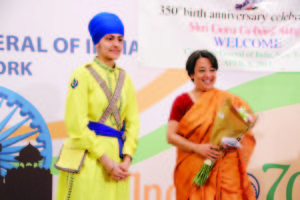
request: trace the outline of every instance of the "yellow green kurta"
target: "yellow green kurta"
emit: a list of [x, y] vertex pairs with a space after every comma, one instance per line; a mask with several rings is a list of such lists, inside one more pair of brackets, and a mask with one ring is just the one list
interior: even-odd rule
[[[75, 200], [129, 200], [129, 180], [123, 181], [115, 181], [109, 176], [103, 166], [98, 160], [104, 153], [115, 161], [121, 163], [122, 161], [119, 157], [119, 146], [117, 138], [98, 136], [93, 132], [88, 129], [87, 124], [91, 121], [97, 122], [100, 118], [108, 105], [108, 101], [104, 92], [97, 82], [84, 65], [75, 70], [72, 75], [70, 80], [66, 104], [65, 122], [68, 134], [68, 138], [63, 145], [76, 149], [84, 149], [88, 151], [79, 173], [72, 173], [60, 171], [57, 192], [56, 200], [64, 200], [68, 199]], [[121, 120], [126, 122], [126, 128], [125, 132], [126, 138], [123, 149], [123, 153], [132, 156], [135, 152], [137, 144], [139, 128], [140, 124], [134, 87], [130, 77], [126, 74], [121, 96], [117, 104], [120, 114]], [[118, 80], [119, 73], [121, 69], [117, 67], [112, 69], [105, 65], [95, 58], [93, 62], [89, 63], [103, 78], [113, 94]], [[106, 121], [105, 124], [116, 129], [118, 129], [114, 118], [111, 114]]]

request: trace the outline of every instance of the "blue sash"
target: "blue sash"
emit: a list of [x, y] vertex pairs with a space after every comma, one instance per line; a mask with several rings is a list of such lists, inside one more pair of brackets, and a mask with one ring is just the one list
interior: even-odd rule
[[96, 135], [111, 137], [114, 137], [118, 139], [119, 147], [119, 156], [122, 160], [123, 156], [123, 148], [125, 140], [125, 133], [124, 135], [125, 129], [125, 123], [123, 123], [123, 126], [121, 130], [119, 131], [103, 124], [101, 123], [89, 121], [88, 128], [93, 131], [94, 131]]

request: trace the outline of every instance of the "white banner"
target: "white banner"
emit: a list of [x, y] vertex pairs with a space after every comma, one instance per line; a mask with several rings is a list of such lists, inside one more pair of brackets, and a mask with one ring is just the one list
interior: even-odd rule
[[298, 0], [283, 1], [275, 0], [248, 0], [244, 1], [220, 0], [186, 0], [182, 1], [174, 0], [140, 0], [139, 9], [139, 51], [140, 65], [146, 67], [184, 68], [187, 57], [195, 50], [202, 49], [206, 49], [214, 52], [220, 62], [223, 69], [234, 70], [287, 71], [300, 71], [300, 66], [298, 62], [300, 55], [300, 5]]

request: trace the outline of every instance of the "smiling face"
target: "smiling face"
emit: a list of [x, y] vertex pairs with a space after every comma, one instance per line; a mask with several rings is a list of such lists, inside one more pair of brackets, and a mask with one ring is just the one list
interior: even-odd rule
[[194, 81], [196, 88], [202, 91], [206, 91], [213, 88], [216, 81], [216, 69], [212, 67], [212, 65], [209, 59], [208, 58], [200, 57], [196, 62], [194, 70], [194, 74], [191, 74], [190, 77], [195, 80]]
[[97, 48], [99, 58], [100, 58], [104, 61], [113, 61], [119, 58], [123, 48], [123, 36], [119, 34], [107, 34], [102, 38], [96, 46], [96, 50]]

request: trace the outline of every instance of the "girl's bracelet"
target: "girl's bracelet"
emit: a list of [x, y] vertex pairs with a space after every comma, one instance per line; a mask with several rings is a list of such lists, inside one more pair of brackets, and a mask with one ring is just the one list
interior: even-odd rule
[[109, 173], [110, 175], [112, 173], [115, 167], [115, 163], [113, 161], [113, 166]]

